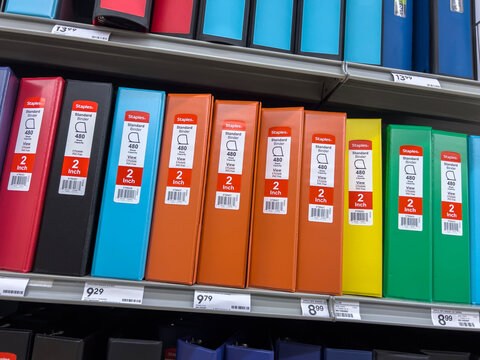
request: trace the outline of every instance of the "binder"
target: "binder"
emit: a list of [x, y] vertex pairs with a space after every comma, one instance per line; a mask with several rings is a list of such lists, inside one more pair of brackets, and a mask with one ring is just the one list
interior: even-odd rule
[[441, 351], [425, 350], [421, 350], [422, 353], [428, 356], [430, 360], [471, 360], [472, 356], [472, 354], [471, 353], [463, 352], [447, 352]]
[[432, 301], [432, 199], [431, 186], [432, 182], [431, 165], [431, 155], [432, 131], [430, 127], [399, 125], [388, 125], [386, 132], [385, 175], [385, 196], [384, 267], [384, 297], [390, 297], [426, 301]]
[[348, 294], [381, 297], [382, 293], [382, 170], [381, 119], [347, 119], [346, 134], [346, 144], [344, 216], [343, 259], [343, 293]]
[[161, 341], [145, 340], [114, 338], [110, 338], [108, 342], [108, 351], [107, 360], [129, 360], [133, 359], [154, 360], [162, 359], [162, 351], [163, 345]]
[[291, 341], [278, 340], [276, 343], [276, 348], [277, 360], [322, 360], [322, 347], [317, 345], [313, 345], [298, 343]]
[[34, 267], [34, 272], [78, 276], [85, 276], [90, 270], [93, 246], [97, 225], [108, 146], [108, 136], [111, 124], [110, 116], [113, 88], [111, 84], [67, 80], [56, 140], [40, 230]]
[[470, 250], [469, 227], [468, 176], [468, 162], [467, 135], [432, 130], [433, 192], [433, 300], [439, 302], [470, 303]]
[[27, 330], [13, 329], [9, 327], [2, 327], [0, 330], [0, 359], [11, 360], [30, 360], [32, 338], [33, 336], [31, 330]]
[[72, 0], [6, 0], [5, 7], [5, 12], [9, 13], [54, 19], [71, 20], [73, 15], [73, 8]]
[[186, 38], [194, 38], [198, 15], [199, 0], [156, 0], [154, 4], [152, 15], [151, 32]]
[[420, 354], [407, 353], [391, 351], [379, 350], [374, 350], [374, 358], [377, 360], [429, 360], [430, 358], [429, 356]]
[[195, 283], [198, 250], [202, 219], [207, 161], [209, 147], [210, 127], [213, 104], [213, 99], [211, 95], [190, 95], [168, 94], [167, 101], [164, 131], [159, 172], [153, 216], [146, 276], [147, 280], [152, 280], [190, 284]]
[[298, 0], [297, 20], [296, 53], [313, 56], [338, 60], [343, 60], [344, 38], [344, 28], [345, 0], [334, 0], [330, 1], [316, 0]]
[[480, 3], [476, 0], [472, 3], [474, 15], [473, 32], [474, 43], [475, 63], [475, 78], [478, 80], [480, 76]]
[[250, 225], [250, 216], [253, 202], [252, 198], [254, 179], [258, 118], [261, 106], [260, 102], [220, 101], [215, 102], [205, 197], [203, 224], [200, 245], [197, 276], [197, 283], [241, 288], [245, 287]]
[[235, 344], [227, 344], [225, 348], [225, 360], [274, 360], [274, 353], [273, 349], [269, 350], [270, 349], [257, 349], [248, 347], [243, 345]]
[[27, 272], [31, 270], [43, 208], [44, 198], [50, 166], [57, 124], [61, 105], [64, 83], [62, 78], [25, 78], [21, 80], [11, 132], [4, 164], [0, 187], [0, 254], [0, 269], [23, 272]]
[[298, 236], [299, 221], [300, 179], [301, 174], [303, 135], [304, 125], [304, 108], [275, 108], [273, 109], [263, 109], [259, 134], [254, 205], [252, 217], [252, 226], [249, 261], [249, 277], [248, 286], [294, 292], [296, 284]]
[[65, 332], [61, 331], [62, 335], [38, 334], [35, 337], [32, 353], [32, 360], [68, 359], [89, 360], [98, 360], [103, 359], [102, 347], [97, 334], [79, 334], [72, 332]]
[[[468, 144], [469, 146], [469, 194], [470, 216], [471, 220], [480, 218], [480, 183], [479, 179], [480, 175], [480, 136], [469, 136]], [[480, 225], [475, 221], [470, 221], [470, 249], [471, 255], [470, 259], [471, 263], [470, 269], [471, 283], [471, 299], [472, 303], [477, 305], [480, 304]]]
[[327, 360], [372, 360], [373, 356], [371, 351], [349, 350], [338, 349], [326, 348], [324, 354], [324, 359]]
[[197, 35], [197, 39], [217, 42], [234, 45], [246, 46], [247, 42], [247, 36], [249, 20], [250, 4], [250, 0], [200, 0], [200, 6]]
[[300, 215], [298, 253], [297, 278], [296, 292], [304, 292], [325, 293], [337, 295], [342, 294], [342, 256], [344, 188], [345, 144], [345, 132], [346, 114], [322, 112], [306, 111], [303, 147], [303, 154], [300, 199]]
[[17, 94], [18, 86], [18, 81], [11, 69], [7, 67], [0, 67], [0, 173], [2, 172], [10, 131]]
[[225, 344], [219, 346], [211, 347], [207, 347], [196, 344], [192, 338], [184, 338], [182, 339], [178, 339], [177, 343], [177, 347], [176, 360], [224, 360]]
[[297, 4], [296, 0], [252, 0], [252, 17], [249, 43], [250, 47], [261, 48], [286, 52], [293, 52], [295, 44], [296, 14], [296, 10]]
[[95, 0], [95, 5], [93, 15], [93, 21], [94, 25], [100, 25], [139, 31], [148, 31], [150, 26], [153, 0]]
[[152, 214], [163, 123], [165, 96], [165, 92], [125, 88], [119, 88], [118, 93], [109, 151], [103, 195], [98, 225], [92, 270], [92, 276], [98, 276], [137, 280], [143, 280]]

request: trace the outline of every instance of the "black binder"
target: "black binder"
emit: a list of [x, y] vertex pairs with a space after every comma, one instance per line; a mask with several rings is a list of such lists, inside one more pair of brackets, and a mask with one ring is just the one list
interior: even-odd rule
[[108, 345], [108, 353], [107, 360], [128, 360], [132, 359], [153, 360], [162, 359], [162, 351], [163, 345], [161, 341], [114, 338], [110, 338]]
[[12, 359], [21, 360], [30, 360], [30, 352], [32, 336], [32, 330], [20, 330], [12, 329], [9, 327], [0, 328], [0, 358]]

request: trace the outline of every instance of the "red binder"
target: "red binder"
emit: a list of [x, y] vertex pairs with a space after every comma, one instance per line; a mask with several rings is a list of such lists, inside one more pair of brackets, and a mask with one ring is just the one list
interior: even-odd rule
[[198, 0], [156, 0], [154, 6], [152, 15], [151, 32], [156, 33], [168, 34], [181, 37], [190, 38], [194, 38], [194, 31], [196, 27], [197, 12], [198, 6]]
[[64, 83], [63, 78], [37, 78], [21, 80], [11, 132], [0, 185], [0, 269], [27, 272], [31, 270], [42, 212], [45, 192], [59, 113], [61, 105]]

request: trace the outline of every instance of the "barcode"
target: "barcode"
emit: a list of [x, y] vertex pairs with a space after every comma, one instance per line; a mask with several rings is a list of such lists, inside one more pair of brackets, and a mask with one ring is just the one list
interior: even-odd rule
[[341, 313], [336, 313], [336, 316], [339, 317], [352, 318], [354, 317], [353, 314], [349, 313], [343, 313], [339, 312]]
[[236, 199], [235, 197], [227, 196], [217, 196], [217, 205], [221, 206], [234, 207], [236, 206]]
[[466, 327], [475, 328], [475, 324], [471, 322], [459, 322], [459, 326], [464, 327]]
[[321, 220], [330, 219], [332, 213], [332, 209], [330, 208], [311, 208], [310, 211], [310, 217]]
[[8, 290], [4, 289], [2, 292], [3, 294], [18, 295], [23, 295], [24, 293], [24, 291], [18, 290]]
[[62, 180], [61, 189], [63, 191], [72, 191], [77, 192], [81, 190], [83, 186], [84, 182], [84, 180], [76, 180], [70, 179], [68, 180]]
[[135, 200], [137, 196], [138, 192], [138, 190], [124, 189], [118, 189], [117, 194], [117, 199], [131, 200]]
[[458, 223], [456, 223], [444, 222], [444, 231], [452, 232], [456, 233], [459, 232], [460, 227]]
[[142, 302], [141, 300], [137, 299], [131, 299], [123, 298], [122, 301], [124, 303], [137, 303], [141, 304]]
[[357, 212], [351, 212], [350, 215], [350, 221], [355, 222], [365, 223], [369, 221], [369, 213]]
[[28, 176], [20, 175], [16, 175], [11, 177], [11, 181], [10, 185], [15, 186], [27, 186]]
[[246, 306], [242, 306], [232, 305], [231, 308], [233, 310], [250, 310], [250, 307]]
[[284, 207], [285, 205], [283, 201], [265, 201], [265, 206], [264, 210], [267, 212], [273, 212], [278, 213], [276, 212], [283, 213], [284, 211]]
[[216, 196], [215, 208], [222, 209], [238, 210], [239, 208], [240, 194], [238, 193], [230, 193], [218, 192], [217, 191]]
[[184, 203], [186, 199], [187, 195], [187, 192], [185, 191], [168, 191], [167, 194], [167, 202], [180, 203]]

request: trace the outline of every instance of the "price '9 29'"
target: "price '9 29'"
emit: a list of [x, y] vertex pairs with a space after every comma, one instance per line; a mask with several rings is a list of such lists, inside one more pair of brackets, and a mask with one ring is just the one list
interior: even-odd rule
[[213, 300], [213, 296], [209, 295], [201, 295], [201, 294], [197, 296], [198, 305], [206, 302], [211, 302]]
[[104, 291], [104, 289], [102, 288], [98, 288], [90, 287], [86, 289], [88, 290], [87, 291], [88, 297], [91, 297], [93, 295], [102, 295]]

